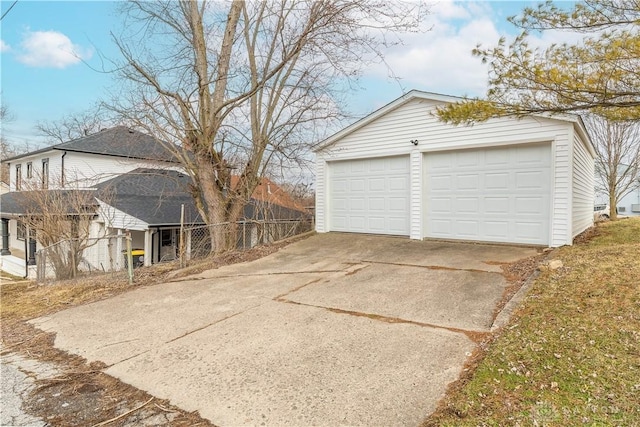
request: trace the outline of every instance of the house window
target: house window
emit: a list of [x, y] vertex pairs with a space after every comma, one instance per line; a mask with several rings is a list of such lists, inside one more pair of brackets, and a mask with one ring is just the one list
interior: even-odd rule
[[28, 162], [26, 166], [26, 174], [28, 179], [31, 179], [32, 177], [33, 171], [32, 166], [32, 162]]
[[42, 160], [42, 186], [43, 190], [48, 188], [49, 178], [49, 159], [47, 158]]
[[16, 230], [17, 239], [21, 240], [25, 240], [26, 236], [26, 227], [23, 221], [18, 220], [17, 223], [17, 232]]
[[173, 244], [172, 233], [173, 230], [168, 229], [170, 230], [161, 230], [161, 246], [170, 246]]
[[15, 169], [16, 173], [16, 178], [15, 185], [16, 191], [20, 191], [22, 187], [22, 179], [21, 164], [17, 164]]

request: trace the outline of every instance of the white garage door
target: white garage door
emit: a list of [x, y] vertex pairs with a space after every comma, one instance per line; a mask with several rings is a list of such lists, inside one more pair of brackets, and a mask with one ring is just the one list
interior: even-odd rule
[[330, 162], [329, 167], [329, 227], [331, 231], [338, 231], [396, 235], [409, 235], [409, 156]]
[[549, 243], [551, 168], [551, 149], [549, 143], [498, 148], [455, 151], [425, 154], [425, 198], [424, 202], [426, 237], [545, 245]]

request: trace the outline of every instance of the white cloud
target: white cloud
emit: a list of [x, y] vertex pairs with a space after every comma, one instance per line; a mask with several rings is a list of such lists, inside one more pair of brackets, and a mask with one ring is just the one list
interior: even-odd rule
[[7, 52], [11, 50], [11, 47], [2, 40], [0, 38], [0, 52]]
[[[395, 75], [399, 77], [406, 90], [415, 88], [440, 93], [454, 95], [483, 95], [487, 85], [488, 67], [481, 63], [480, 59], [473, 56], [471, 52], [478, 44], [493, 46], [498, 42], [500, 34], [490, 15], [491, 9], [476, 3], [460, 3], [445, 1], [437, 4], [433, 7], [431, 16], [432, 30], [423, 34], [409, 36], [404, 38], [404, 45], [395, 47], [386, 52], [385, 60]], [[382, 65], [371, 70], [371, 74], [379, 78], [387, 77], [388, 70]]]
[[70, 39], [64, 34], [56, 31], [28, 31], [20, 44], [21, 52], [17, 57], [18, 60], [26, 65], [35, 67], [54, 68], [64, 68], [90, 58], [93, 52], [78, 45], [72, 43]]

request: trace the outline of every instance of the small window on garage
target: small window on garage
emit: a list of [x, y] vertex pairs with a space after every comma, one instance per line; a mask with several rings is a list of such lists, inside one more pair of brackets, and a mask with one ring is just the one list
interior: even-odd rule
[[26, 166], [26, 174], [28, 179], [31, 179], [33, 174], [32, 162], [28, 162]]

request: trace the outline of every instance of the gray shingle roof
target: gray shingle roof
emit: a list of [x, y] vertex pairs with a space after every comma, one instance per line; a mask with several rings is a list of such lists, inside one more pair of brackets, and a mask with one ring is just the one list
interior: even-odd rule
[[47, 192], [37, 191], [28, 191], [10, 192], [0, 195], [0, 212], [5, 215], [9, 216], [31, 214], [37, 213], [50, 203], [55, 203], [56, 207], [56, 213], [60, 213], [60, 207], [66, 206], [67, 208], [65, 213], [70, 215], [87, 214], [93, 214], [98, 205], [93, 196], [94, 190], [43, 190]]
[[179, 171], [140, 168], [97, 185], [97, 197], [104, 202], [127, 214], [139, 219], [153, 226], [180, 224], [181, 204], [185, 204], [185, 224], [203, 223], [188, 189], [192, 179]]
[[51, 150], [56, 150], [87, 153], [129, 158], [151, 160], [155, 160], [173, 162], [177, 161], [175, 157], [165, 145], [149, 135], [130, 129], [124, 126], [118, 126], [113, 128], [103, 130], [93, 134], [73, 140], [3, 160], [8, 161]]

